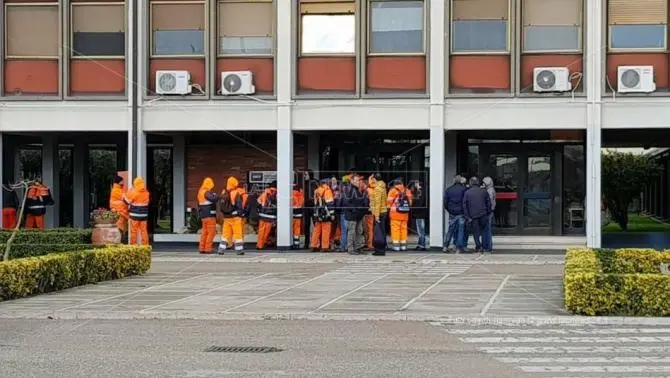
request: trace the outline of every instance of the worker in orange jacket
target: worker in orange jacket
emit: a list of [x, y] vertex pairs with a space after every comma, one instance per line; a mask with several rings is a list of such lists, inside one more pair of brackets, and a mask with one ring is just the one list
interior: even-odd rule
[[412, 195], [410, 191], [406, 189], [400, 177], [392, 182], [391, 188], [388, 193], [387, 200], [387, 205], [389, 208], [389, 213], [391, 230], [392, 248], [394, 251], [407, 250], [408, 224], [412, 200]]
[[219, 205], [217, 210], [221, 215], [223, 225], [221, 239], [218, 249], [218, 254], [224, 254], [225, 250], [229, 248], [234, 248], [238, 255], [244, 255], [244, 236], [243, 232], [244, 224], [244, 217], [246, 212], [248, 196], [245, 189], [239, 186], [239, 182], [236, 178], [231, 176], [227, 179], [226, 187], [219, 197]]
[[260, 251], [267, 245], [273, 231], [277, 216], [277, 196], [276, 181], [273, 181], [264, 191], [258, 199], [258, 204], [260, 208], [259, 213], [259, 223], [258, 232], [257, 247]]
[[201, 233], [199, 243], [199, 252], [202, 254], [207, 254], [212, 253], [213, 247], [213, 242], [216, 235], [216, 224], [217, 220], [216, 205], [219, 198], [213, 190], [215, 184], [212, 178], [206, 177], [203, 181], [201, 186], [197, 194], [198, 214], [201, 221]]
[[54, 205], [54, 201], [50, 189], [37, 180], [28, 189], [25, 207], [26, 217], [25, 228], [32, 229], [30, 228], [44, 229], [45, 226], [44, 221], [44, 217], [46, 213], [46, 207]]
[[313, 216], [314, 224], [311, 235], [310, 246], [314, 252], [318, 252], [319, 250], [326, 251], [330, 249], [331, 233], [333, 222], [335, 218], [334, 211], [335, 200], [333, 192], [331, 188], [329, 179], [324, 179], [320, 181], [320, 186], [314, 191], [314, 212]]
[[293, 236], [293, 249], [299, 249], [300, 245], [300, 238], [302, 234], [303, 220], [303, 209], [305, 201], [304, 194], [302, 189], [299, 184], [295, 184], [293, 190], [292, 196], [293, 216], [293, 222], [292, 226]]
[[110, 193], [109, 206], [112, 211], [118, 214], [119, 218], [117, 222], [117, 226], [123, 235], [128, 231], [128, 208], [127, 204], [123, 201], [124, 195], [124, 187], [123, 178], [120, 176], [116, 176]]
[[129, 240], [129, 244], [133, 245], [137, 244], [137, 238], [139, 233], [141, 239], [140, 241], [142, 245], [149, 245], [149, 239], [147, 225], [149, 216], [150, 194], [146, 188], [144, 180], [140, 177], [136, 177], [133, 182], [133, 188], [125, 195], [124, 200], [129, 207], [130, 229]]

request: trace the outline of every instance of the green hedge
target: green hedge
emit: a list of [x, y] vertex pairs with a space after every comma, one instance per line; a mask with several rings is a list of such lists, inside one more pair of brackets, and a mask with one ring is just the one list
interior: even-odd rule
[[[92, 229], [81, 229], [63, 228], [61, 229], [53, 229], [41, 230], [25, 229], [19, 230], [13, 242], [15, 244], [48, 244], [52, 245], [67, 244], [91, 244]], [[0, 244], [5, 244], [11, 236], [12, 231], [0, 231]]]
[[[10, 255], [10, 259], [41, 256], [52, 253], [62, 253], [89, 250], [95, 248], [104, 248], [104, 245], [98, 246], [87, 244], [12, 244]], [[5, 251], [6, 244], [0, 244], [0, 262]]]
[[568, 250], [564, 272], [564, 301], [567, 310], [576, 314], [587, 315], [646, 316], [670, 316], [670, 275], [661, 275], [660, 268], [661, 263], [670, 263], [670, 251], [660, 252], [649, 249], [594, 250], [581, 248]]
[[147, 246], [111, 246], [103, 248], [76, 252], [47, 254], [43, 256], [25, 258], [0, 262], [0, 301], [19, 298], [32, 295], [60, 290], [77, 286], [126, 277], [145, 273], [151, 267], [151, 248]]

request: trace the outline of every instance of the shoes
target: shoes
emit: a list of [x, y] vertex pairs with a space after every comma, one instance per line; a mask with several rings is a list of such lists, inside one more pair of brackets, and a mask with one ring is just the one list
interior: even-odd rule
[[[245, 255], [245, 252], [243, 251], [239, 251], [235, 254], [240, 255]], [[221, 254], [223, 254], [222, 252]]]
[[454, 252], [454, 254], [458, 254], [463, 253], [463, 250], [461, 249], [456, 249]]
[[321, 251], [320, 248], [311, 248], [311, 251], [314, 252], [319, 252]]
[[376, 252], [372, 253], [372, 256], [384, 256], [387, 254], [384, 252]]
[[205, 251], [199, 251], [200, 254], [211, 254], [211, 252]]

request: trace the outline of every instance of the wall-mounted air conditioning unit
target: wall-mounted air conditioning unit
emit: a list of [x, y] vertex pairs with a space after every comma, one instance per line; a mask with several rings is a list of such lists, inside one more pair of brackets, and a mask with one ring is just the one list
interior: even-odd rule
[[253, 76], [251, 71], [231, 71], [227, 72], [221, 72], [221, 91], [222, 95], [230, 96], [233, 95], [250, 95], [255, 93], [255, 87], [253, 84]]
[[533, 73], [533, 86], [534, 92], [564, 92], [572, 90], [572, 86], [569, 78], [570, 74], [569, 69], [565, 67], [535, 67]]
[[654, 75], [653, 66], [618, 66], [618, 81], [617, 92], [624, 93], [650, 93], [656, 91], [656, 86], [654, 82]]
[[191, 78], [188, 71], [156, 71], [156, 93], [163, 95], [163, 94], [168, 95], [172, 94], [177, 95], [182, 95], [191, 94], [192, 90], [192, 87], [190, 83]]

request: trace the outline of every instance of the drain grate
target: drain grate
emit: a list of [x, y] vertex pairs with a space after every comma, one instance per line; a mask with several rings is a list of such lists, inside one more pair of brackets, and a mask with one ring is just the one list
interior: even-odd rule
[[274, 347], [270, 347], [236, 346], [212, 346], [205, 349], [205, 352], [233, 353], [268, 353], [281, 352], [284, 350]]

